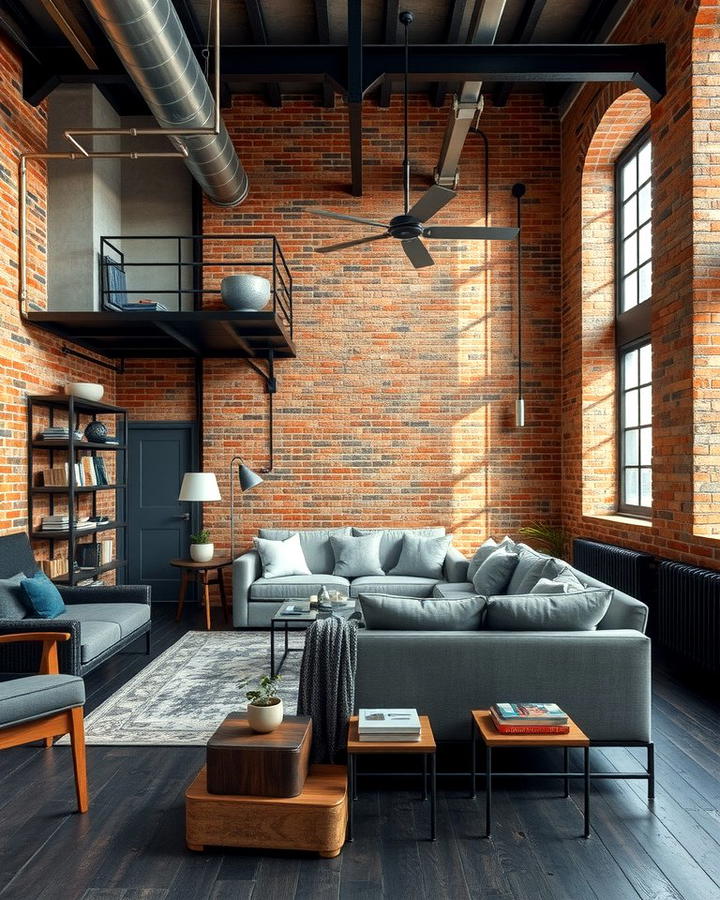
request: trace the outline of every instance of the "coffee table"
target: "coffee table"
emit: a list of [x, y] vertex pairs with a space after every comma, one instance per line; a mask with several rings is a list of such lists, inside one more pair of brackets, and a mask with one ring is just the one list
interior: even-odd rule
[[[289, 636], [291, 625], [299, 624], [308, 627], [319, 618], [327, 618], [334, 616], [347, 620], [357, 609], [357, 601], [350, 601], [345, 607], [326, 610], [309, 609], [309, 603], [306, 597], [285, 601], [272, 617], [270, 629], [271, 651], [271, 675], [279, 674], [289, 653], [294, 652], [302, 652], [304, 648], [289, 647]], [[276, 666], [276, 655], [275, 640], [278, 632], [284, 633], [284, 644], [282, 656]], [[307, 610], [299, 614], [287, 614], [286, 610], [289, 606], [302, 604], [308, 606]]]

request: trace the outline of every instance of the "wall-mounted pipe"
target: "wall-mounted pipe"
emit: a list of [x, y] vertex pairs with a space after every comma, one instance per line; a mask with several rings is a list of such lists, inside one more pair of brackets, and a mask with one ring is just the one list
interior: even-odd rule
[[220, 114], [220, 0], [214, 0], [215, 14], [214, 97], [181, 24], [171, 0], [85, 0], [87, 6], [92, 10], [114, 49], [160, 126], [158, 133], [167, 135], [174, 145], [187, 151], [185, 163], [210, 200], [219, 206], [235, 206], [247, 197], [248, 180]]

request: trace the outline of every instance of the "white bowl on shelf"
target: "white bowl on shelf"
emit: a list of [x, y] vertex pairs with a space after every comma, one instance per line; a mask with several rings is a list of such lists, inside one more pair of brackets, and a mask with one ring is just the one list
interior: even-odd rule
[[104, 389], [103, 385], [95, 383], [77, 382], [73, 382], [65, 384], [65, 394], [73, 396], [77, 398], [89, 401], [98, 402], [102, 399], [104, 393]]

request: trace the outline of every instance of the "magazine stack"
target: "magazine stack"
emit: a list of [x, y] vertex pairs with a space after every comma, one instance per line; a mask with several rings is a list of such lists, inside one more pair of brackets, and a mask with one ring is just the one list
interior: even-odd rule
[[569, 734], [568, 716], [557, 704], [548, 702], [497, 702], [491, 707], [490, 712], [494, 724], [498, 732], [502, 734]]
[[421, 724], [416, 709], [360, 709], [358, 720], [358, 737], [360, 742], [419, 742], [421, 734]]

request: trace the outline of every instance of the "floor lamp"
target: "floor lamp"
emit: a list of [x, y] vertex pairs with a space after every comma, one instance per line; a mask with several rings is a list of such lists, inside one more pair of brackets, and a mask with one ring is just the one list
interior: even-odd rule
[[234, 456], [230, 463], [230, 530], [231, 558], [235, 560], [235, 539], [234, 535], [235, 513], [234, 506], [235, 462], [239, 463], [237, 471], [238, 480], [241, 492], [244, 492], [263, 482], [263, 479], [256, 473], [244, 464], [241, 456]]

